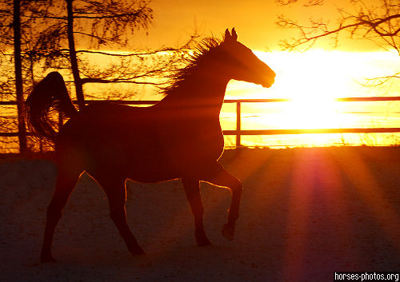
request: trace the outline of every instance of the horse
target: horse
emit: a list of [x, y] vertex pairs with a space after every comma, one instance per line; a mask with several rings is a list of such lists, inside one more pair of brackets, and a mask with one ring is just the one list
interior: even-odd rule
[[[194, 218], [195, 238], [198, 246], [211, 245], [203, 226], [203, 208], [199, 188], [199, 182], [207, 182], [216, 186], [230, 189], [232, 197], [228, 215], [227, 223], [223, 225], [222, 234], [227, 240], [234, 240], [235, 223], [239, 216], [239, 208], [242, 191], [242, 184], [237, 178], [228, 173], [218, 161], [224, 151], [224, 142], [219, 116], [228, 82], [232, 79], [249, 82], [269, 87], [274, 83], [275, 73], [268, 65], [263, 62], [247, 47], [237, 40], [237, 34], [234, 28], [230, 32], [227, 28], [223, 39], [209, 38], [200, 43], [189, 59], [189, 63], [174, 75], [173, 82], [163, 90], [165, 97], [156, 104], [148, 107], [133, 107], [110, 102], [93, 103], [77, 112], [69, 96], [62, 76], [57, 72], [52, 72], [34, 87], [26, 102], [28, 121], [34, 134], [55, 144], [55, 158], [58, 172], [55, 190], [48, 208], [42, 248], [40, 258], [41, 262], [54, 262], [51, 247], [56, 226], [62, 214], [63, 209], [81, 174], [85, 171], [100, 184], [108, 198], [110, 216], [132, 255], [145, 254], [126, 222], [126, 183], [128, 179], [145, 183], [151, 183], [177, 179], [181, 181]], [[70, 119], [57, 132], [49, 114], [54, 110]]]

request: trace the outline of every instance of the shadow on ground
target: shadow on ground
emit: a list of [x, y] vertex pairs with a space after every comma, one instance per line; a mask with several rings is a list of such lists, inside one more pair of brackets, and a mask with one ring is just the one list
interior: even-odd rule
[[131, 257], [108, 215], [108, 205], [103, 191], [87, 176], [83, 176], [74, 191], [56, 231], [53, 251], [58, 263], [42, 265], [38, 263], [46, 207], [50, 199], [55, 181], [56, 168], [50, 161], [12, 158], [0, 160], [0, 185], [2, 193], [0, 200], [0, 281], [79, 281], [157, 281], [161, 279], [167, 281], [331, 281], [335, 271], [395, 271], [400, 269], [400, 148], [338, 148], [290, 149], [284, 150], [248, 149], [227, 151], [222, 160], [226, 168], [244, 182], [244, 191], [236, 237], [233, 242], [226, 242], [220, 233], [230, 201], [229, 191], [202, 184], [202, 193], [205, 210], [205, 225], [213, 246], [200, 248], [195, 246], [193, 235], [193, 220], [180, 183], [176, 181], [149, 185], [129, 183], [127, 208], [129, 224], [148, 255], [140, 257]]

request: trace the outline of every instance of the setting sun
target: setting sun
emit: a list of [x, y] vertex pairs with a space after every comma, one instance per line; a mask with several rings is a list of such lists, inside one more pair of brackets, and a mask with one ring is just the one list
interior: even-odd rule
[[[249, 84], [232, 81], [228, 88], [227, 94], [231, 99], [246, 98], [284, 98], [290, 101], [277, 103], [264, 103], [260, 105], [248, 104], [244, 109], [249, 114], [244, 113], [242, 119], [242, 126], [246, 129], [309, 129], [342, 128], [395, 127], [400, 124], [400, 119], [395, 109], [396, 101], [391, 102], [359, 103], [339, 102], [336, 98], [367, 96], [394, 96], [399, 95], [398, 81], [376, 87], [371, 86], [377, 80], [370, 80], [375, 77], [384, 77], [395, 71], [400, 61], [397, 55], [393, 52], [354, 52], [319, 50], [311, 50], [302, 53], [298, 52], [255, 52], [261, 59], [269, 64], [277, 73], [275, 84], [271, 89], [265, 89]], [[326, 146], [347, 143], [357, 145], [362, 144], [367, 140], [374, 140], [372, 144], [390, 145], [397, 140], [394, 134], [382, 134], [373, 136], [349, 134], [305, 134], [296, 136], [284, 136], [287, 146]], [[253, 145], [267, 143], [274, 146], [277, 137], [273, 136], [254, 137], [245, 138], [246, 145]], [[225, 118], [225, 123], [229, 128], [229, 118]], [[286, 143], [278, 142], [280, 147]], [[388, 112], [392, 112], [389, 118]]]
[[290, 99], [282, 113], [282, 118], [280, 121], [281, 128], [320, 128], [341, 127], [341, 118], [337, 111], [339, 106], [335, 99], [342, 96], [350, 90], [351, 84], [350, 78], [344, 69], [343, 63], [347, 54], [323, 51], [310, 51], [303, 53], [298, 53], [296, 57], [290, 54], [279, 54], [279, 70], [280, 76], [277, 80], [275, 92], [276, 94]]

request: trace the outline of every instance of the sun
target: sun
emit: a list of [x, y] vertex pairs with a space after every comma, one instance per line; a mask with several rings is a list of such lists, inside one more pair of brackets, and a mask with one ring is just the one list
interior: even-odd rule
[[284, 128], [305, 129], [318, 128], [332, 128], [340, 126], [340, 120], [337, 115], [336, 106], [334, 99], [319, 99], [317, 100], [310, 97], [305, 98], [307, 99], [301, 99], [295, 98], [287, 104], [282, 113], [281, 127]]
[[[400, 95], [399, 84], [391, 84], [384, 87], [366, 87], [369, 78], [386, 76], [395, 73], [399, 64], [398, 56], [389, 52], [358, 52], [323, 50], [310, 50], [305, 52], [285, 52], [281, 51], [261, 52], [255, 51], [256, 55], [273, 69], [276, 74], [275, 83], [268, 89], [248, 83], [234, 81], [228, 85], [227, 93], [228, 99], [273, 99], [260, 103], [242, 103], [241, 114], [241, 129], [245, 130], [314, 129], [341, 129], [383, 127], [395, 127], [399, 124], [396, 118], [387, 118], [389, 104], [365, 102], [345, 102], [336, 98], [356, 97], [395, 96]], [[374, 142], [382, 142], [386, 144], [393, 144], [393, 137], [381, 135], [342, 133], [319, 133], [275, 135], [276, 131], [273, 135], [248, 136], [243, 142], [250, 145], [263, 144], [280, 147], [289, 145], [298, 146], [322, 146], [352, 144], [356, 145], [365, 144], [365, 138], [373, 138]], [[236, 125], [235, 120], [236, 116], [234, 107], [225, 107], [232, 115], [225, 115], [222, 121], [222, 126], [227, 129], [234, 129]], [[286, 102], [275, 102], [282, 99]]]
[[273, 69], [277, 72], [276, 82], [272, 89], [272, 94], [290, 99], [282, 109], [281, 118], [279, 122], [279, 128], [301, 129], [324, 128], [340, 128], [343, 124], [343, 118], [341, 114], [341, 104], [335, 100], [339, 97], [348, 96], [350, 85], [354, 82], [346, 69], [346, 59], [341, 52], [328, 52], [322, 51], [309, 51], [301, 54], [297, 53], [279, 52], [265, 58], [266, 63], [272, 61]]

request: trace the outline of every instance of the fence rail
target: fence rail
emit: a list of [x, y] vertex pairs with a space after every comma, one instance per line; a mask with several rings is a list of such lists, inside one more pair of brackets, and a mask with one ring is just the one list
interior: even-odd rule
[[[241, 146], [241, 136], [246, 135], [276, 135], [299, 134], [310, 134], [333, 133], [393, 133], [400, 132], [400, 128], [334, 128], [292, 129], [272, 129], [250, 130], [241, 130], [241, 105], [244, 103], [261, 103], [284, 102], [290, 102], [290, 99], [278, 98], [274, 98], [270, 99], [228, 99], [223, 102], [226, 103], [236, 103], [236, 130], [223, 130], [224, 135], [236, 136], [236, 147]], [[400, 96], [389, 96], [387, 97], [350, 97], [336, 98], [335, 100], [339, 102], [368, 102], [391, 101], [400, 101]], [[154, 100], [143, 100], [139, 101], [131, 100], [111, 100], [114, 102], [129, 105], [152, 105], [160, 101]], [[18, 137], [18, 132], [0, 132], [0, 137]], [[11, 105], [16, 105], [16, 102], [12, 101], [0, 101], [0, 106]], [[87, 104], [99, 102], [103, 102], [105, 100], [86, 100]]]

